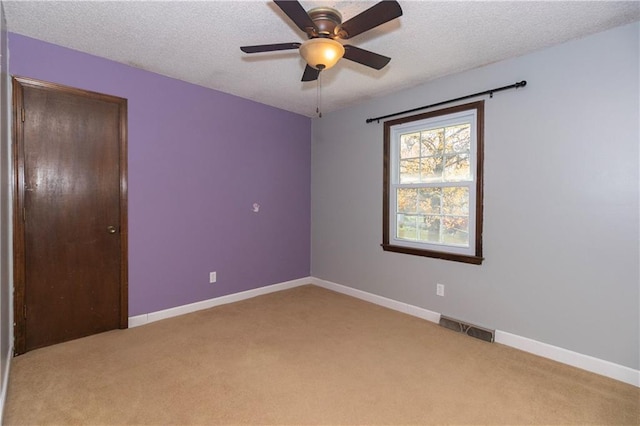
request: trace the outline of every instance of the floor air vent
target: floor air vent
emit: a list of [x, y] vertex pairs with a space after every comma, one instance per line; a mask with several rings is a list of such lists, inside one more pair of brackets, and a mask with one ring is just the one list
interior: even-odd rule
[[458, 332], [464, 333], [470, 336], [489, 342], [494, 342], [494, 331], [471, 324], [466, 323], [459, 320], [444, 316], [441, 316], [440, 319], [439, 324], [444, 327]]

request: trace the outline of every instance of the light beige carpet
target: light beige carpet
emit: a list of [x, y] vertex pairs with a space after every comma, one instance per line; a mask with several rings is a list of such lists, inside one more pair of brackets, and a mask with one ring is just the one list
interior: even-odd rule
[[13, 360], [5, 412], [5, 425], [71, 424], [102, 425], [151, 424], [155, 425], [264, 424], [640, 424], [640, 389], [494, 343], [488, 343], [445, 329], [438, 325], [313, 286], [304, 286], [131, 329], [118, 330], [30, 352]]

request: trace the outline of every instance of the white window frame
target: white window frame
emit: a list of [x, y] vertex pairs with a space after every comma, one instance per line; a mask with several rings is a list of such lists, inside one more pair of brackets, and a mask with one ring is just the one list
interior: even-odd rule
[[[385, 122], [385, 176], [383, 240], [382, 246], [384, 250], [477, 264], [482, 263], [482, 181], [483, 139], [483, 101], [482, 101]], [[397, 238], [397, 188], [432, 188], [436, 187], [466, 187], [469, 192], [469, 245], [465, 246], [442, 243], [429, 243]], [[470, 123], [471, 138], [470, 145], [470, 179], [461, 181], [424, 182], [420, 183], [400, 183], [400, 155], [399, 151], [401, 135], [457, 125]]]

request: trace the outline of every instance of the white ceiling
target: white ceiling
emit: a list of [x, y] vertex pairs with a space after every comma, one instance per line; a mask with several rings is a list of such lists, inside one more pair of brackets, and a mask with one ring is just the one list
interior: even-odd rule
[[[304, 41], [304, 35], [272, 1], [3, 1], [9, 31], [46, 41], [203, 86], [229, 93], [311, 117], [316, 111], [316, 82], [300, 82], [305, 63], [296, 50], [247, 55], [240, 51], [239, 46]], [[347, 43], [393, 58], [387, 67], [377, 71], [347, 60], [343, 60], [322, 75], [322, 111], [328, 112], [453, 73], [470, 69], [628, 23], [640, 20], [640, 2], [584, 1], [417, 1], [399, 0], [404, 13], [401, 17], [351, 39]], [[320, 6], [334, 7], [341, 12], [345, 21], [373, 5], [377, 1], [300, 0], [306, 10]]]

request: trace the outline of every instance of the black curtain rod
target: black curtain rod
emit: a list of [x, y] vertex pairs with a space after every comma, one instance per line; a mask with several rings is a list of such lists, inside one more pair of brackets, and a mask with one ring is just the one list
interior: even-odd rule
[[377, 120], [378, 124], [380, 120], [417, 111], [434, 107], [467, 99], [484, 95], [490, 95], [490, 97], [493, 97], [493, 93], [509, 89], [515, 89], [526, 86], [527, 82], [523, 80], [514, 84], [480, 92], [473, 94], [444, 101], [433, 104], [399, 112], [378, 117], [374, 118], [370, 118], [366, 119], [366, 123], [370, 123]]

